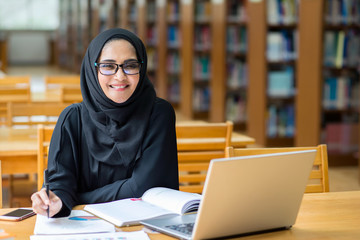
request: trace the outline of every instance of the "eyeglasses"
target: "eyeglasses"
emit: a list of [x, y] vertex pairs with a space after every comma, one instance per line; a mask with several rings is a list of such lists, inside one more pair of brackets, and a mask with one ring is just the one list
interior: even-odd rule
[[115, 75], [120, 67], [124, 73], [128, 75], [135, 75], [139, 73], [140, 73], [141, 64], [144, 62], [134, 61], [127, 61], [122, 64], [110, 63], [96, 63], [95, 61], [95, 67], [97, 67], [102, 75]]

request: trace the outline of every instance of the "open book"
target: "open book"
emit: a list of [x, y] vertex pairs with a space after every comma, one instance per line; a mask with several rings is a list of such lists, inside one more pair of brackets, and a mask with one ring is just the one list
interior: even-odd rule
[[181, 215], [187, 213], [197, 211], [202, 197], [201, 195], [193, 193], [183, 192], [167, 188], [157, 187], [146, 191], [140, 199], [136, 198], [131, 198], [114, 201], [106, 203], [92, 204], [86, 205], [83, 209], [118, 226], [137, 225], [142, 220], [168, 215], [173, 214]]

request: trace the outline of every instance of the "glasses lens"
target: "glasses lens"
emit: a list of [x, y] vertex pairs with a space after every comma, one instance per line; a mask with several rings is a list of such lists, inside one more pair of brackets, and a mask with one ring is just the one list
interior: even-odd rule
[[105, 75], [111, 75], [115, 74], [117, 67], [117, 65], [116, 64], [108, 63], [101, 63], [100, 65], [99, 63], [99, 68], [101, 73]]
[[134, 62], [128, 62], [123, 64], [123, 69], [125, 73], [130, 75], [137, 74], [140, 72], [140, 68], [141, 64], [138, 62], [132, 61]]

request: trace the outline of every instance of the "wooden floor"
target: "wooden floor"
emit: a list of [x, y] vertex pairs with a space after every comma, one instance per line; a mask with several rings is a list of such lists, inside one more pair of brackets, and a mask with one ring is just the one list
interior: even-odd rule
[[[329, 167], [329, 175], [330, 191], [345, 191], [360, 190], [359, 170], [357, 166], [349, 166], [341, 167], [335, 166], [337, 167]], [[27, 74], [32, 76], [32, 85], [31, 87], [33, 91], [41, 91], [43, 81], [43, 77], [47, 74], [66, 74], [67, 72], [54, 67], [40, 66], [17, 66], [11, 67], [10, 65], [8, 72], [9, 75], [25, 75]], [[8, 206], [7, 205], [6, 196], [8, 195], [7, 188], [5, 188], [3, 193], [4, 199], [4, 207]], [[177, 119], [182, 120], [183, 118], [179, 115]]]

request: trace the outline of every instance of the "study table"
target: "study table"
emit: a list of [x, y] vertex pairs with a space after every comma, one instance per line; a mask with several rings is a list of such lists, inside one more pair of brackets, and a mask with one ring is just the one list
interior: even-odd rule
[[[303, 200], [300, 209], [295, 225], [289, 230], [283, 230], [258, 234], [232, 238], [233, 239], [247, 240], [250, 239], [278, 239], [314, 240], [325, 239], [329, 240], [334, 239], [338, 240], [347, 239], [360, 239], [360, 191], [350, 191], [346, 192], [310, 193], [304, 194]], [[20, 222], [10, 222], [0, 221], [0, 229], [4, 229], [5, 231], [16, 235], [16, 240], [23, 240], [28, 239], [33, 233], [36, 217], [32, 217]], [[153, 233], [148, 233], [151, 240], [169, 240], [173, 238], [163, 234]], [[130, 227], [118, 228], [118, 231], [134, 231], [143, 229], [143, 225]], [[13, 209], [0, 209], [0, 214], [7, 213]]]

